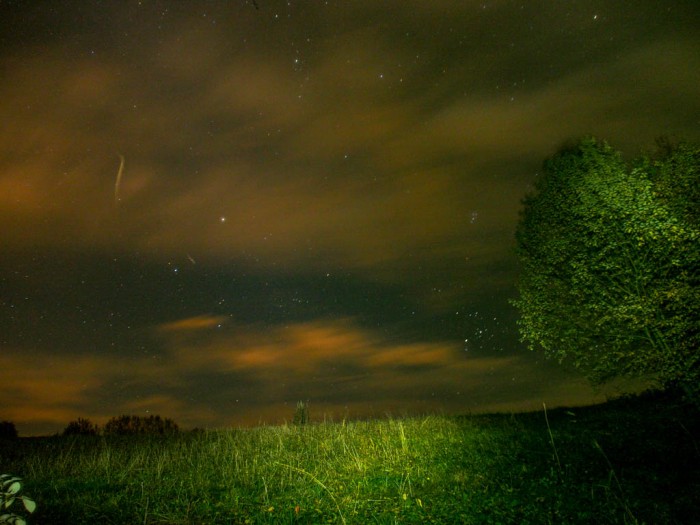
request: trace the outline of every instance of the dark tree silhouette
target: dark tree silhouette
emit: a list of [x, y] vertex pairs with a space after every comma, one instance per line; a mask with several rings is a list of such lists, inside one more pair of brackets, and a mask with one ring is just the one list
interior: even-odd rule
[[2, 421], [0, 424], [0, 439], [14, 439], [18, 437], [18, 434], [15, 426], [13, 422], [7, 421]]
[[72, 435], [97, 435], [99, 432], [99, 427], [88, 419], [83, 418], [79, 418], [76, 420], [70, 422], [63, 432], [63, 436]]
[[169, 435], [179, 433], [179, 426], [169, 418], [162, 418], [158, 415], [145, 417], [130, 415], [124, 415], [111, 418], [105, 425], [103, 431], [104, 435]]

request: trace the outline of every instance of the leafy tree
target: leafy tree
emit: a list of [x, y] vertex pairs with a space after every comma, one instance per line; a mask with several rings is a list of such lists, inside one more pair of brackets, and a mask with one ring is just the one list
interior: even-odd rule
[[79, 418], [76, 420], [70, 422], [63, 432], [63, 436], [72, 435], [96, 435], [99, 433], [99, 429], [97, 425], [92, 423], [89, 419]]
[[700, 224], [700, 186], [698, 182], [700, 178], [700, 146], [686, 143], [674, 144], [667, 139], [663, 138], [657, 141], [658, 151], [657, 155], [643, 159], [643, 167], [651, 173], [655, 185], [656, 195], [666, 205], [672, 209], [673, 213], [697, 226]]
[[699, 339], [700, 289], [700, 147], [688, 144], [668, 145], [653, 156], [642, 157], [628, 167], [619, 154], [604, 142], [589, 138], [564, 148], [545, 162], [543, 176], [537, 181], [534, 193], [526, 198], [516, 235], [521, 268], [518, 299], [513, 302], [520, 312], [519, 333], [530, 349], [543, 350], [546, 356], [573, 363], [597, 384], [618, 376], [647, 376], [666, 386], [677, 384], [697, 390], [700, 373]]
[[14, 439], [18, 437], [18, 434], [15, 426], [13, 422], [7, 421], [2, 421], [0, 424], [0, 439]]

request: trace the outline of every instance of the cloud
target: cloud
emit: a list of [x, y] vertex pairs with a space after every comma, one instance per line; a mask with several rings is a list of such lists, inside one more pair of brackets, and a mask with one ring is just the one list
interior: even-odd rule
[[224, 316], [199, 315], [198, 316], [182, 319], [168, 323], [165, 323], [159, 326], [159, 330], [166, 332], [196, 331], [218, 327], [227, 322], [228, 318]]
[[[213, 369], [235, 371], [244, 370], [249, 373], [267, 376], [278, 376], [300, 377], [334, 369], [342, 374], [343, 369], [353, 369], [355, 374], [367, 374], [379, 369], [418, 366], [442, 367], [454, 363], [460, 357], [453, 343], [395, 343], [371, 331], [358, 327], [349, 319], [312, 321], [269, 327], [235, 325], [213, 337], [203, 346], [199, 339], [195, 348], [186, 341], [175, 337], [168, 344], [176, 360], [186, 369]], [[191, 319], [170, 323], [166, 326], [191, 324]]]
[[323, 413], [333, 417], [363, 417], [393, 413], [433, 411], [460, 413], [519, 407], [536, 408], [544, 398], [550, 405], [584, 403], [602, 395], [594, 392], [580, 379], [572, 378], [555, 367], [545, 368], [527, 356], [472, 355], [449, 341], [404, 341], [383, 331], [358, 326], [352, 318], [324, 319], [270, 326], [220, 322], [219, 317], [205, 315], [179, 319], [156, 327], [152, 334], [161, 341], [161, 352], [131, 355], [57, 355], [49, 357], [44, 352], [6, 351], [0, 359], [5, 378], [0, 387], [0, 396], [7, 401], [0, 410], [0, 418], [14, 421], [23, 433], [59, 432], [70, 421], [83, 416], [102, 424], [110, 417], [122, 414], [156, 414], [173, 419], [183, 427], [275, 423], [291, 417], [295, 401], [310, 400], [318, 418]]
[[4, 372], [0, 390], [3, 400], [2, 417], [20, 424], [35, 421], [50, 424], [65, 424], [79, 416], [89, 416], [93, 414], [89, 399], [86, 395], [90, 390], [102, 386], [105, 371], [117, 364], [112, 360], [108, 363], [103, 359], [86, 356], [82, 357], [70, 356], [34, 356], [5, 347], [0, 360], [0, 369]]
[[[18, 247], [37, 246], [139, 253], [169, 259], [184, 252], [199, 258], [251, 260], [257, 265], [294, 268], [332, 265], [363, 270], [395, 264], [410, 253], [433, 257], [458, 235], [462, 214], [452, 173], [427, 167], [415, 172], [394, 172], [385, 147], [402, 135], [413, 133], [422, 110], [377, 94], [396, 78], [384, 80], [375, 73], [390, 56], [405, 61], [376, 31], [364, 30], [320, 43], [324, 53], [300, 76], [291, 61], [280, 55], [240, 54], [227, 57], [223, 44], [198, 32], [188, 45], [209, 69], [204, 76], [200, 65], [174, 63], [175, 49], [183, 44], [176, 38], [165, 39], [155, 69], [145, 71], [112, 57], [98, 62], [50, 53], [18, 58], [8, 69], [9, 79], [1, 95], [13, 102], [13, 136], [3, 136], [7, 161], [0, 169], [0, 214], [13, 226], [0, 233], [4, 242]], [[112, 195], [120, 154], [126, 157], [119, 206], [114, 206]], [[350, 90], [346, 103], [337, 101]]]
[[[626, 51], [606, 62], [588, 65], [571, 71], [551, 82], [515, 92], [511, 96], [469, 97], [456, 101], [437, 112], [426, 127], [424, 139], [417, 142], [413, 136], [405, 149], [419, 152], [419, 156], [440, 158], [464, 150], [467, 136], [469, 149], [480, 151], [480, 158], [489, 159], [499, 156], [525, 158], [549, 153], [566, 139], [592, 133], [616, 142], [650, 141], [654, 136], [667, 130], [652, 128], [661, 122], [663, 126], [679, 125], [676, 117], [660, 102], [667, 99], [675, 104], [681, 99], [693, 105], [691, 93], [698, 80], [697, 68], [689, 65], [698, 64], [696, 44], [681, 40], [669, 40]], [[692, 132], [690, 128], [675, 127], [674, 132]], [[642, 103], [648, 109], [644, 112], [634, 111]], [[658, 59], [659, 55], [668, 58], [660, 65]], [[655, 113], [652, 119], [649, 110]]]
[[[197, 30], [184, 37], [170, 33], [131, 62], [112, 54], [99, 61], [49, 51], [25, 56], [20, 50], [7, 67], [7, 81], [0, 92], [12, 123], [0, 136], [4, 161], [0, 166], [0, 216], [9, 227], [0, 232], [3, 243], [18, 247], [39, 246], [141, 253], [151, 258], [168, 259], [184, 254], [217, 261], [235, 258], [260, 267], [324, 271], [330, 266], [387, 276], [400, 274], [408, 255], [412, 265], [469, 258], [473, 265], [487, 266], [510, 256], [507, 251], [526, 182], [543, 158], [568, 136], [592, 132], [625, 141], [630, 129], [645, 141], [660, 133], [685, 131], [673, 123], [673, 111], [652, 101], [690, 99], [696, 83], [694, 43], [681, 40], [654, 42], [563, 73], [558, 77], [504, 93], [484, 90], [480, 84], [464, 89], [465, 66], [451, 67], [432, 80], [410, 46], [400, 46], [378, 27], [358, 26], [332, 37], [317, 38], [313, 59], [296, 66], [294, 53], [239, 49], [233, 54], [225, 33], [196, 24]], [[119, 207], [114, 206], [112, 195], [120, 153], [126, 157]], [[654, 118], [633, 108], [640, 98], [659, 108]], [[474, 59], [494, 51], [479, 46], [462, 51]], [[659, 55], [667, 58], [661, 75], [647, 73], [658, 70]], [[478, 223], [470, 224], [471, 212], [478, 211]], [[430, 48], [430, 61], [438, 60], [437, 50]], [[651, 129], [660, 121], [668, 123], [666, 129]], [[482, 63], [475, 71], [492, 71]]]

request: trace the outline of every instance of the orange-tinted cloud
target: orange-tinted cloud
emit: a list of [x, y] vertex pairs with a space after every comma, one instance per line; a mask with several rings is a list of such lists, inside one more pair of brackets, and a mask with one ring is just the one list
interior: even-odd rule
[[[0, 409], [0, 419], [13, 420], [23, 434], [57, 432], [78, 417], [87, 417], [101, 425], [110, 417], [127, 413], [156, 414], [173, 419], [183, 427], [275, 423], [290, 419], [296, 400], [310, 400], [317, 418], [324, 414], [334, 417], [360, 417], [432, 411], [451, 413], [515, 408], [537, 409], [544, 399], [549, 405], [585, 403], [605, 395], [603, 391], [593, 392], [583, 380], [570, 377], [555, 367], [545, 369], [527, 356], [471, 356], [450, 342], [402, 342], [378, 330], [363, 329], [350, 319], [323, 319], [280, 326], [262, 326], [230, 323], [220, 329], [212, 327], [217, 318], [203, 316], [166, 323], [153, 332], [165, 346], [159, 355], [59, 355], [47, 358], [45, 353], [30, 357], [17, 351], [6, 352], [0, 359], [5, 378], [0, 385], [0, 395], [6, 401]], [[190, 339], [191, 331], [208, 333], [205, 338]]]
[[160, 325], [159, 329], [165, 332], [198, 331], [197, 330], [207, 329], [215, 327], [219, 327], [229, 319], [223, 316], [202, 315], [183, 319]]
[[[149, 70], [111, 56], [97, 62], [53, 52], [22, 54], [7, 62], [6, 81], [0, 91], [9, 124], [0, 133], [0, 216], [9, 227], [0, 232], [0, 241], [15, 246], [56, 246], [132, 252], [166, 260], [189, 252], [197, 259], [247, 258], [267, 267], [305, 268], [331, 266], [390, 275], [410, 253], [415, 264], [448, 256], [503, 258], [503, 245], [510, 240], [525, 184], [514, 184], [511, 174], [493, 170], [494, 159], [522, 159], [530, 170], [566, 137], [593, 131], [616, 138], [631, 127], [650, 137], [666, 130], [651, 129], [648, 114], [628, 111], [638, 96], [651, 101], [671, 89], [680, 97], [695, 91], [693, 44], [680, 40], [657, 43], [625, 53], [605, 63], [576, 70], [545, 85], [534, 84], [515, 97], [477, 90], [425, 107], [437, 87], [415, 88], [422, 70], [411, 50], [397, 47], [378, 30], [358, 27], [319, 42], [315, 59], [298, 72], [291, 55], [256, 52], [231, 55], [223, 33], [199, 28], [184, 39], [170, 35], [138, 58], [153, 65]], [[119, 154], [126, 155], [119, 207], [112, 199]], [[465, 73], [461, 67], [440, 72], [440, 85], [458, 85]], [[666, 57], [664, 75], [645, 75], [656, 67], [660, 53]], [[479, 222], [472, 226], [469, 214], [479, 209]], [[605, 117], [625, 112], [625, 120]]]
[[[170, 340], [171, 348], [176, 360], [188, 369], [201, 368], [214, 368], [222, 370], [245, 370], [253, 374], [302, 376], [310, 375], [329, 367], [348, 367], [364, 373], [374, 373], [377, 369], [417, 366], [440, 367], [452, 365], [461, 360], [457, 349], [453, 343], [397, 343], [369, 330], [358, 327], [349, 319], [304, 322], [290, 325], [268, 327], [263, 330], [256, 326], [233, 325], [227, 332], [214, 335], [204, 345], [200, 339], [194, 344], [176, 337]], [[191, 319], [169, 323], [166, 327], [192, 324]]]
[[73, 356], [39, 357], [23, 355], [4, 347], [4, 353], [0, 358], [0, 369], [4, 372], [0, 390], [3, 400], [2, 417], [20, 424], [35, 421], [52, 424], [64, 424], [80, 416], [91, 416], [88, 392], [102, 385], [107, 363], [102, 359], [98, 359], [87, 356]]

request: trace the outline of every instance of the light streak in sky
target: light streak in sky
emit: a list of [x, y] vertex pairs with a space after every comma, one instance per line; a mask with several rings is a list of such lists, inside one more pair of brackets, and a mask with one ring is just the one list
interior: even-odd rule
[[120, 161], [120, 165], [118, 171], [115, 184], [115, 189], [114, 193], [115, 205], [119, 205], [118, 204], [120, 200], [119, 195], [120, 185], [125, 163], [125, 159], [123, 155], [119, 154]]

